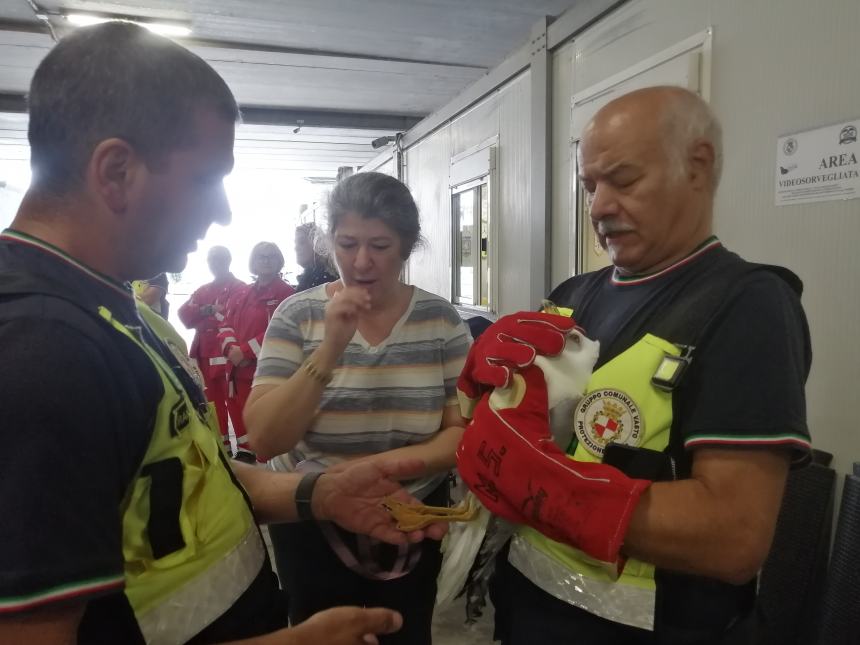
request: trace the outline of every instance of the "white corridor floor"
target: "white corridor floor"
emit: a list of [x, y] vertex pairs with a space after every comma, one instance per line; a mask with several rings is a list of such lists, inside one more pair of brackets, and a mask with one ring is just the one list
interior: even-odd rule
[[437, 611], [434, 616], [433, 627], [433, 645], [489, 645], [493, 644], [492, 637], [493, 609], [489, 603], [482, 617], [476, 624], [465, 626], [465, 599], [461, 598], [454, 604], [443, 611]]

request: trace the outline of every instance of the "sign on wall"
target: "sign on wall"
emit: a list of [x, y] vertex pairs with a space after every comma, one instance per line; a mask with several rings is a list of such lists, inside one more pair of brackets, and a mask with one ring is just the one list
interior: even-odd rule
[[777, 144], [775, 179], [775, 202], [776, 206], [824, 201], [860, 198], [860, 145], [858, 141], [859, 119], [779, 137]]

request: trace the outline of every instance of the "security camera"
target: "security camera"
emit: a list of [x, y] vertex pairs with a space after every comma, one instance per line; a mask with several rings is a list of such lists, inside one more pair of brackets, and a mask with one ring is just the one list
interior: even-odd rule
[[372, 141], [371, 145], [373, 149], [378, 149], [389, 144], [394, 142], [397, 138], [394, 136], [382, 136]]

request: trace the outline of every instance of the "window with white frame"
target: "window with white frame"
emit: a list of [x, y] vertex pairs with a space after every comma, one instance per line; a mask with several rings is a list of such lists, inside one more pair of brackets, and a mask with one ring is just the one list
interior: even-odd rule
[[494, 247], [493, 222], [491, 211], [491, 179], [494, 166], [494, 147], [488, 147], [467, 156], [452, 161], [451, 167], [452, 259], [453, 276], [452, 299], [456, 305], [493, 311], [494, 306], [493, 288], [495, 288], [492, 264]]

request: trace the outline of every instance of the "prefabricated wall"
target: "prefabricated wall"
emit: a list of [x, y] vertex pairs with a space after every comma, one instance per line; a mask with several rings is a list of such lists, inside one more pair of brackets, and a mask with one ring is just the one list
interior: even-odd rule
[[451, 159], [476, 147], [492, 143], [498, 150], [496, 166], [497, 188], [491, 214], [500, 222], [496, 253], [511, 260], [499, 263], [498, 302], [494, 305], [501, 311], [509, 311], [528, 306], [528, 273], [523, 264], [522, 241], [528, 239], [529, 219], [529, 127], [530, 95], [529, 72], [524, 72], [466, 111], [404, 152], [404, 180], [412, 191], [421, 212], [422, 232], [427, 243], [414, 253], [409, 263], [409, 276], [411, 283], [450, 299], [452, 290], [451, 259], [452, 227], [450, 185]]

